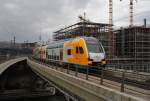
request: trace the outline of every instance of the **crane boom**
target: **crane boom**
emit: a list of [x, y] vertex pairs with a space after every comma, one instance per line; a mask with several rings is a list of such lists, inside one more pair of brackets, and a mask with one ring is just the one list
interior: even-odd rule
[[[134, 0], [130, 0], [129, 7], [130, 11], [129, 20], [129, 27], [132, 27], [133, 25], [133, 2]], [[134, 1], [138, 2], [137, 1], [137, 0]], [[119, 0], [121, 1], [123, 0]]]

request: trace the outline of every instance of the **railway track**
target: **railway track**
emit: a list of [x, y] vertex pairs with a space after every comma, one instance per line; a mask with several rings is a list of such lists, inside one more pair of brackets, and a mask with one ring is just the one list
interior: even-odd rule
[[[124, 80], [125, 84], [126, 84], [138, 87], [143, 89], [150, 90], [150, 82], [149, 84], [145, 82], [141, 82], [134, 80], [130, 80], [132, 79], [125, 78]], [[105, 75], [104, 79], [113, 80], [113, 81], [121, 83], [122, 82], [122, 78], [113, 76], [111, 77], [106, 74]]]
[[[124, 71], [124, 77], [122, 77], [123, 75], [123, 71], [119, 73], [119, 76], [118, 76], [111, 75], [115, 73], [113, 72], [117, 73], [117, 71], [113, 71], [108, 69], [104, 69], [103, 72], [103, 79], [105, 79], [113, 81], [120, 83], [124, 82], [124, 84], [125, 84], [141, 88], [146, 90], [150, 90], [150, 80], [148, 83], [145, 79], [145, 83], [143, 79], [144, 78], [139, 78], [143, 80], [139, 80], [138, 82], [138, 80], [134, 80], [131, 78], [130, 80], [130, 77], [126, 77], [126, 73]], [[89, 75], [94, 76], [101, 78], [101, 73], [95, 72], [96, 73], [89, 72]], [[77, 72], [86, 73], [86, 71], [82, 72], [84, 71], [79, 71]], [[137, 78], [135, 77], [140, 75], [138, 75], [138, 74], [131, 77]], [[76, 70], [72, 68], [71, 68], [70, 69], [74, 71]], [[146, 75], [149, 76], [150, 76], [150, 75]], [[65, 69], [67, 69], [66, 67]], [[132, 74], [134, 74], [133, 72]]]

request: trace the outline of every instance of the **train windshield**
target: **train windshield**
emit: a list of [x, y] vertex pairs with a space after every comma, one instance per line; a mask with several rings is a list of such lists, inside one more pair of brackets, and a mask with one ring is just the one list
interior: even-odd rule
[[87, 48], [90, 53], [103, 53], [104, 51], [102, 46], [100, 42], [99, 43], [97, 39], [91, 39], [89, 40], [90, 39], [86, 40], [86, 42]]

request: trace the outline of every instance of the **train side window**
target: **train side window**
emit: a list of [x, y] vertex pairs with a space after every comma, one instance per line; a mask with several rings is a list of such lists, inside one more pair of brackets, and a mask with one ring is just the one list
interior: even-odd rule
[[67, 55], [71, 55], [71, 49], [68, 49], [67, 51]]
[[53, 60], [55, 60], [55, 55], [53, 55]]
[[80, 54], [83, 54], [84, 52], [82, 47], [79, 47]]
[[59, 56], [57, 56], [57, 60], [59, 60]]
[[79, 53], [78, 47], [76, 47], [76, 53]]
[[58, 60], [56, 58], [56, 53], [54, 56], [54, 60]]

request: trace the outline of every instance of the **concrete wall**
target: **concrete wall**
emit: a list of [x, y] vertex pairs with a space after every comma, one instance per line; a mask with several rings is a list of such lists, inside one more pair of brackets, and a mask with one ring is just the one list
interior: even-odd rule
[[69, 75], [65, 73], [55, 70], [47, 66], [42, 65], [28, 59], [27, 58], [27, 62], [30, 67], [36, 72], [43, 76], [48, 80], [53, 82], [59, 86], [69, 91], [78, 96], [79, 96], [87, 101], [146, 101], [143, 99], [139, 98], [123, 93], [120, 92], [106, 87], [101, 85], [96, 84], [83, 79], [78, 78], [71, 75]]

